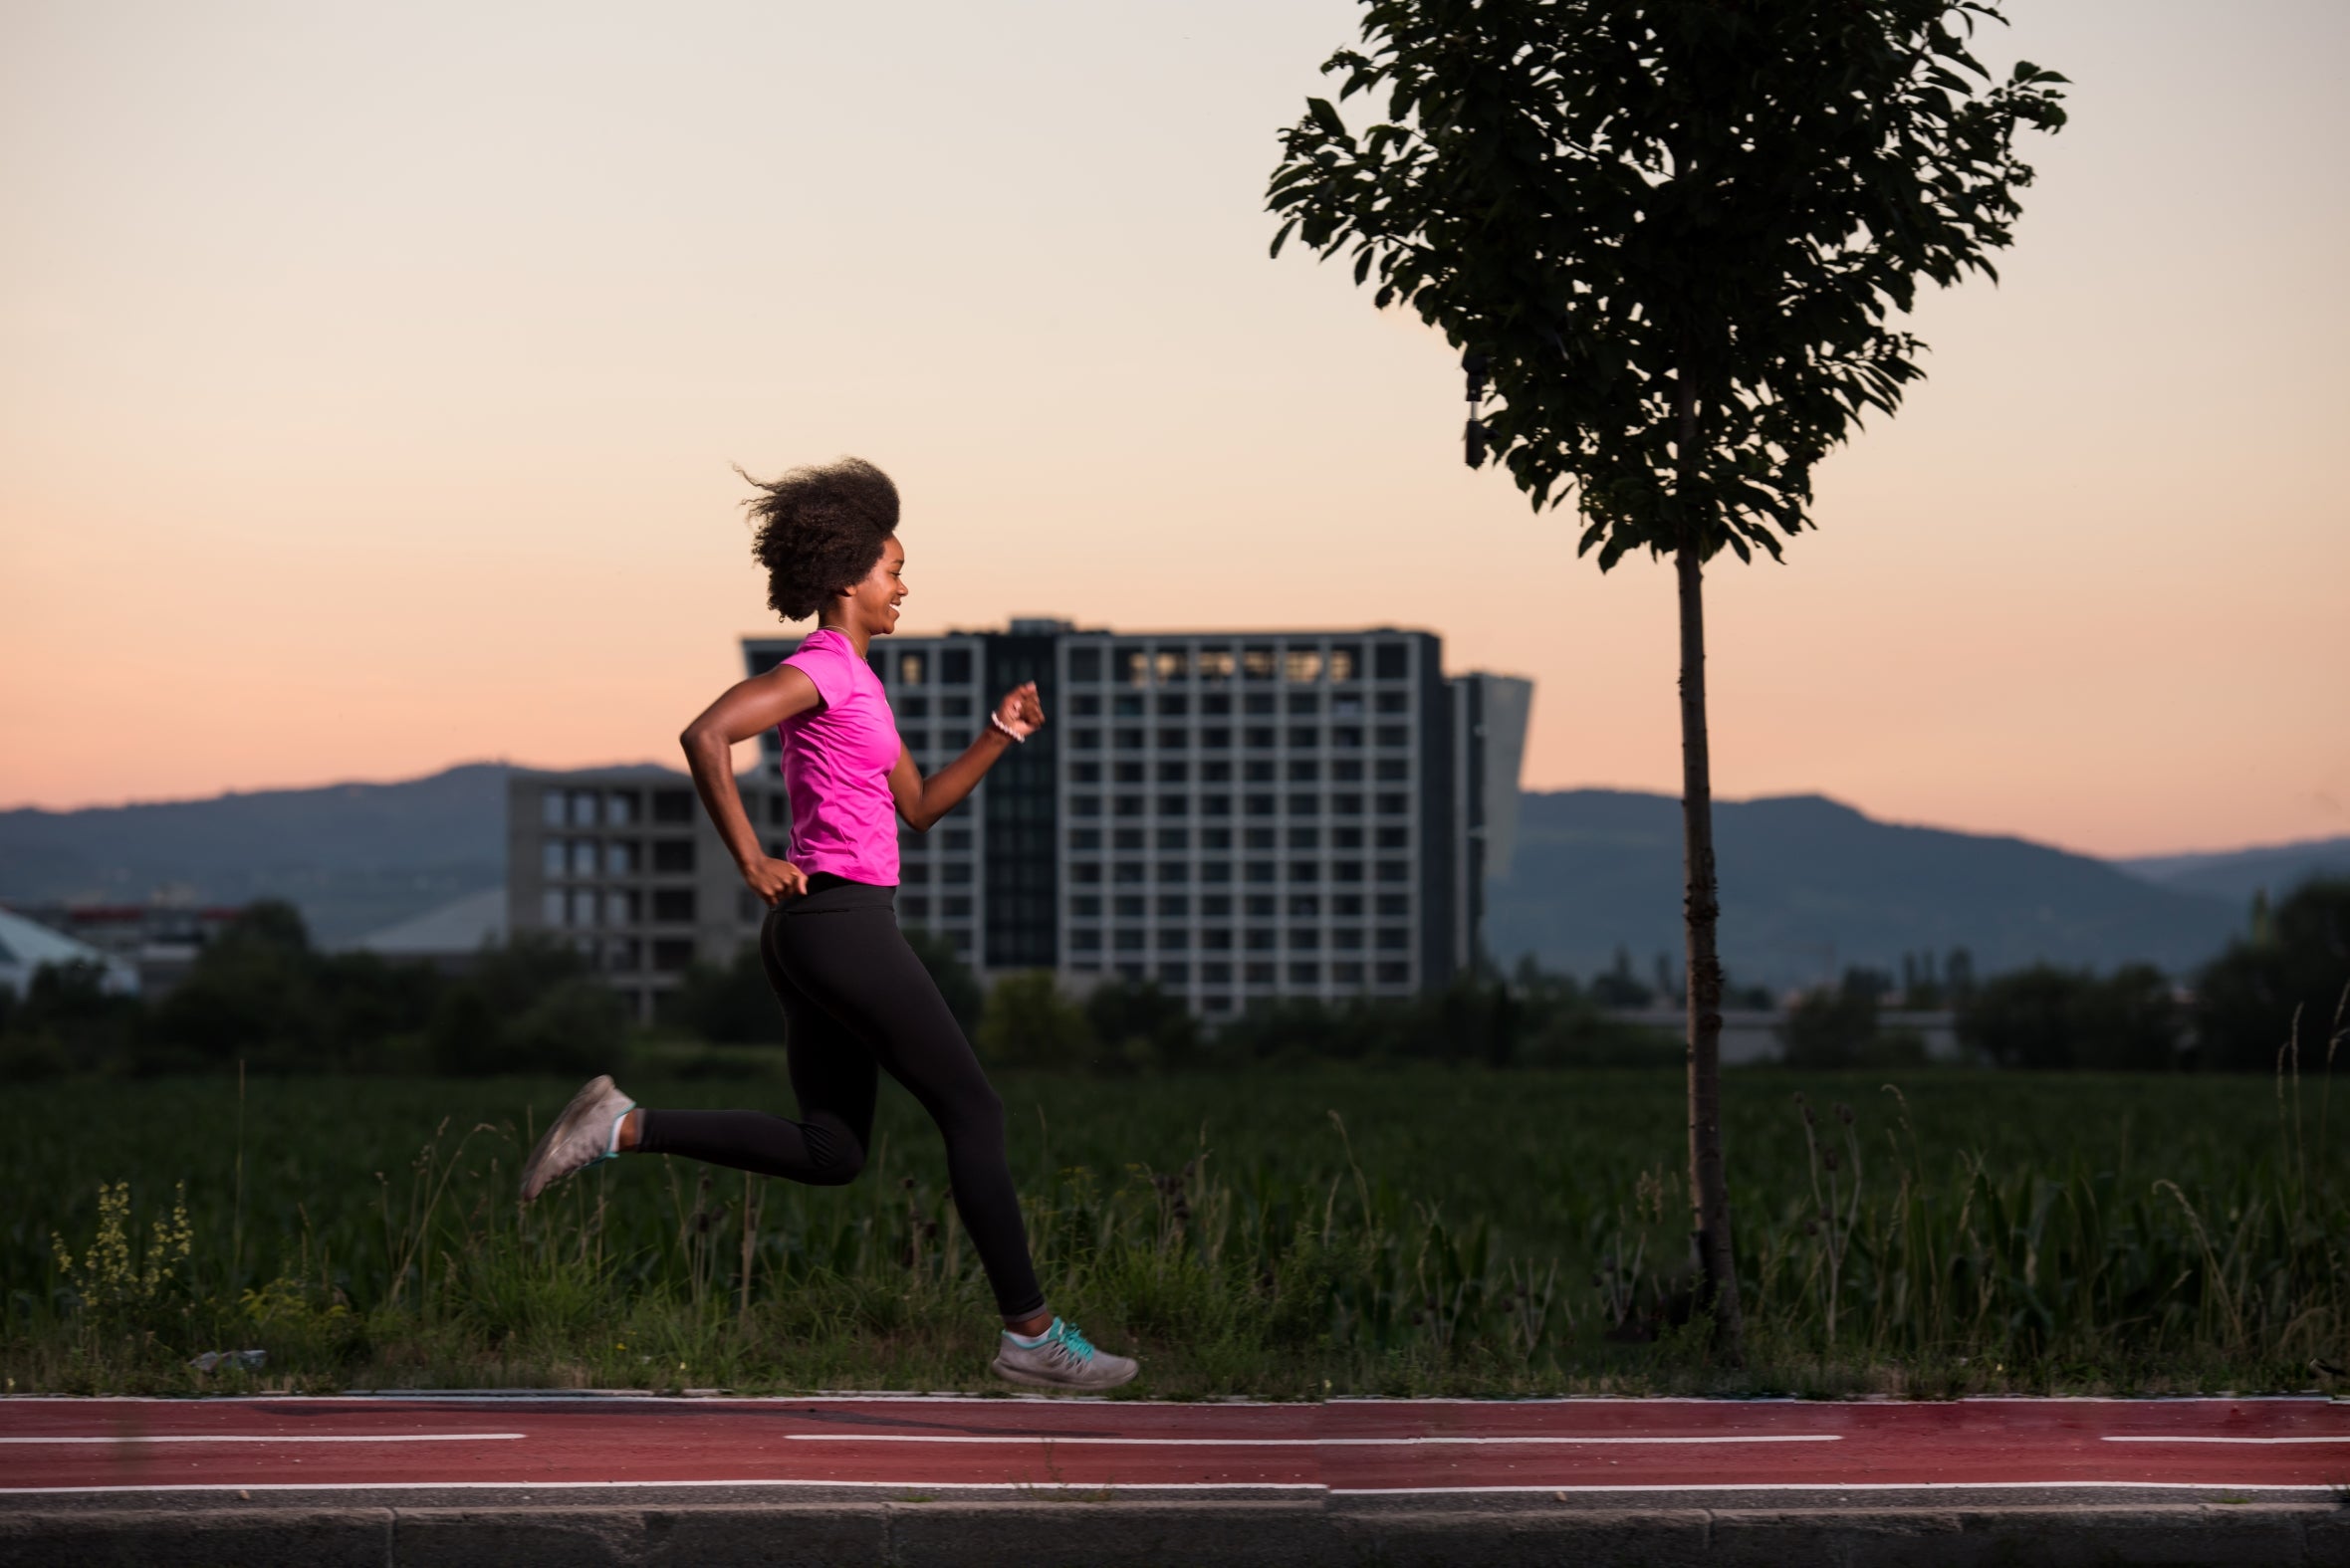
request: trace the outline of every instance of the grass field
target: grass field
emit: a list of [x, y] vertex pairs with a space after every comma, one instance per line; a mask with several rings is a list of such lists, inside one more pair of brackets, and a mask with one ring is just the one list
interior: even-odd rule
[[[1686, 1315], [1682, 1081], [1674, 1072], [1330, 1068], [1119, 1079], [1004, 1074], [1015, 1164], [1053, 1301], [1106, 1344], [1146, 1357], [1139, 1395], [1309, 1397], [1331, 1392], [1864, 1392], [2261, 1390], [2311, 1387], [2350, 1353], [2350, 1209], [2324, 1081], [1921, 1071], [1898, 1077], [1732, 1073], [1727, 1136], [1750, 1343], [1744, 1366], [1725, 1366]], [[7, 1308], [0, 1366], [13, 1390], [331, 1388], [360, 1386], [983, 1387], [989, 1299], [945, 1199], [939, 1142], [901, 1091], [886, 1090], [873, 1161], [853, 1188], [813, 1191], [654, 1158], [598, 1168], [522, 1218], [511, 1201], [517, 1157], [574, 1085], [546, 1080], [306, 1079], [66, 1081], [12, 1087], [0, 1125], [0, 1286]], [[630, 1091], [655, 1104], [790, 1104], [760, 1053], [740, 1053], [743, 1078], [633, 1076]], [[194, 1351], [268, 1349], [263, 1373], [190, 1371]], [[108, 1241], [101, 1184], [128, 1183], [128, 1216]]]

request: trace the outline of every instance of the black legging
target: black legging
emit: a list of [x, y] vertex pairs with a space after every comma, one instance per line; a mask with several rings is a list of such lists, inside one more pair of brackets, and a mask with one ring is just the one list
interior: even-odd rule
[[645, 1110], [639, 1127], [639, 1151], [677, 1155], [815, 1185], [842, 1185], [856, 1177], [867, 1157], [879, 1067], [908, 1088], [944, 1133], [952, 1196], [1006, 1317], [1030, 1317], [1045, 1304], [1032, 1263], [1006, 1151], [1004, 1107], [937, 988], [896, 927], [893, 890], [820, 874], [807, 895], [784, 901], [763, 923], [760, 946], [766, 973], [787, 1017], [790, 1076], [803, 1120], [793, 1122], [759, 1111]]

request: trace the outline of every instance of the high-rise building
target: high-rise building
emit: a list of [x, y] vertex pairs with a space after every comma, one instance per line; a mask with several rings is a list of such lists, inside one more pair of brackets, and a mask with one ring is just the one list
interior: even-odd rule
[[[938, 932], [982, 972], [1053, 968], [1079, 986], [1103, 976], [1154, 980], [1212, 1018], [1264, 997], [1404, 994], [1446, 982], [1479, 954], [1485, 878], [1505, 871], [1515, 828], [1519, 770], [1532, 687], [1527, 681], [1482, 673], [1446, 678], [1437, 636], [1404, 630], [1114, 633], [1053, 620], [1015, 620], [1007, 630], [877, 639], [870, 652], [915, 763], [928, 773], [969, 745], [996, 699], [1022, 681], [1037, 681], [1050, 723], [999, 763], [968, 803], [925, 836], [901, 829], [900, 920]], [[751, 638], [743, 645], [750, 673], [763, 673], [796, 648], [799, 638]]]

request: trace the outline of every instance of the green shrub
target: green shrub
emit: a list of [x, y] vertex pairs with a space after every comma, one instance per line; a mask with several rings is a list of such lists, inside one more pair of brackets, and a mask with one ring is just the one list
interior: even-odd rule
[[2271, 1070], [2299, 1018], [2299, 1048], [2304, 1061], [2315, 1061], [2342, 1025], [2345, 995], [2350, 993], [2350, 879], [2320, 879], [2304, 883], [2256, 925], [2251, 937], [2235, 942], [2198, 977], [2194, 1008], [2198, 1064], [2233, 1070]]

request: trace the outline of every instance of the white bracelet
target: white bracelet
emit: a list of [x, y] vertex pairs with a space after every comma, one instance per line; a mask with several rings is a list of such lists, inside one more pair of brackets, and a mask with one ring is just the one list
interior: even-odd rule
[[1004, 735], [1016, 744], [1025, 744], [1027, 737], [1014, 731], [997, 714], [990, 712], [989, 723], [993, 728]]

